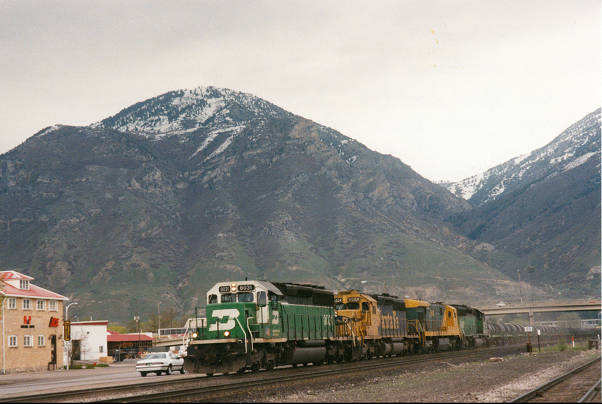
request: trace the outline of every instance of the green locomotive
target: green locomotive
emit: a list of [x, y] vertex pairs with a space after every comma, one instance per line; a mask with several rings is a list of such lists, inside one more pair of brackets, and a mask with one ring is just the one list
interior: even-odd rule
[[223, 282], [217, 283], [207, 292], [206, 323], [194, 324], [195, 330], [188, 346], [185, 361], [185, 368], [190, 372], [212, 374], [218, 372], [230, 372], [264, 368], [269, 369], [281, 364], [320, 363], [326, 360], [328, 349], [334, 349], [328, 342], [335, 342], [333, 292], [318, 286], [253, 280], [255, 281]]

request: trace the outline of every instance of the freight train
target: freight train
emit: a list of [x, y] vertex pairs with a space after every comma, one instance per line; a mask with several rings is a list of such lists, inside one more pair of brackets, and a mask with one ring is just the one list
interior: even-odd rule
[[[483, 312], [465, 305], [449, 305], [441, 302], [433, 303], [412, 299], [404, 299], [386, 294], [368, 294], [353, 290], [334, 292], [316, 285], [250, 280], [236, 282], [218, 282], [207, 292], [206, 321], [194, 321], [185, 359], [185, 367], [188, 372], [211, 375], [215, 373], [242, 372], [246, 370], [271, 369], [278, 365], [318, 364], [357, 360], [366, 358], [460, 349], [484, 345], [513, 342], [515, 337], [524, 336], [521, 329], [509, 325], [487, 324]], [[555, 330], [544, 330], [549, 334]]]

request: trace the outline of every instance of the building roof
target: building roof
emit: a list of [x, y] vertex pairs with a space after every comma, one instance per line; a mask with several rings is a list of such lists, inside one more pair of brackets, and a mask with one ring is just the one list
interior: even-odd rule
[[73, 326], [81, 326], [85, 325], [92, 326], [107, 326], [108, 324], [108, 320], [91, 320], [87, 321], [72, 321], [71, 324]]
[[11, 271], [0, 271], [0, 280], [33, 280], [34, 278], [28, 276], [13, 270], [9, 270]]
[[152, 341], [153, 338], [141, 333], [135, 333], [122, 334], [110, 331], [107, 334], [107, 342], [125, 342], [146, 341]]
[[29, 289], [19, 289], [6, 281], [19, 280], [32, 280], [33, 278], [15, 271], [0, 271], [0, 294], [9, 297], [20, 297], [41, 298], [59, 300], [69, 300], [68, 298], [59, 294], [33, 284], [29, 282]]

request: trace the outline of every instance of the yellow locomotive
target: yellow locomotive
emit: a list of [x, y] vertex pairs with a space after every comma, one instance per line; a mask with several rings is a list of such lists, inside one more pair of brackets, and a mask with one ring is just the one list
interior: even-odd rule
[[406, 352], [435, 351], [442, 349], [459, 349], [462, 345], [463, 336], [458, 321], [457, 310], [452, 306], [441, 303], [429, 303], [424, 301], [411, 299], [402, 299], [387, 294], [371, 295], [354, 290], [338, 292], [334, 297], [337, 333], [342, 338], [351, 339], [353, 343], [346, 354], [348, 359], [355, 359], [365, 357], [396, 355]]

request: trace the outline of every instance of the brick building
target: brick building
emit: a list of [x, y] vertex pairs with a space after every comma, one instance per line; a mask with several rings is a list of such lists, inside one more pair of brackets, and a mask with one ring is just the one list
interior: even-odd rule
[[30, 283], [34, 278], [15, 271], [0, 271], [0, 325], [1, 329], [0, 338], [0, 373], [36, 370], [55, 369], [63, 367], [63, 304], [69, 298]]

